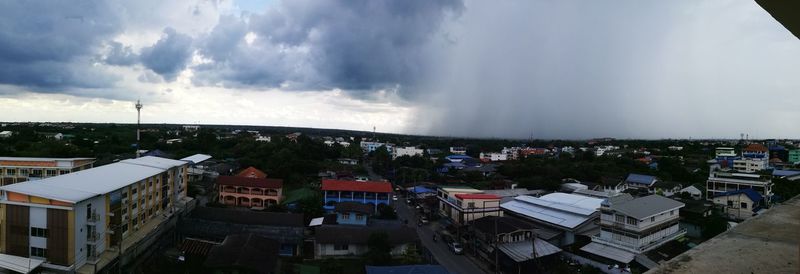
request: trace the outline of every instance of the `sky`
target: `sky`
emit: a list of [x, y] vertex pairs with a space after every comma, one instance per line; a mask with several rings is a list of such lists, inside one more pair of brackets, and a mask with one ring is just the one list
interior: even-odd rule
[[223, 124], [332, 128], [429, 135], [507, 138], [577, 139], [600, 137], [635, 138], [737, 138], [741, 132], [753, 138], [797, 138], [800, 134], [800, 62], [800, 41], [753, 1], [591, 1], [515, 0], [493, 1], [459, 0], [294, 0], [56, 1], [0, 1], [0, 121], [106, 122], [135, 123], [134, 101], [143, 101], [142, 123]]

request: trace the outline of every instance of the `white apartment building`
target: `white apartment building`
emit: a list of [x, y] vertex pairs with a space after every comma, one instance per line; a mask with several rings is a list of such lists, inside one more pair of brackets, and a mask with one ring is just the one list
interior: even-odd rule
[[493, 161], [491, 162], [498, 161], [506, 161], [510, 158], [508, 158], [508, 154], [500, 152], [490, 152], [486, 153], [482, 152], [479, 156], [480, 159], [486, 161]]
[[658, 247], [685, 234], [687, 230], [679, 228], [679, 210], [686, 205], [682, 203], [659, 195], [652, 195], [635, 199], [630, 194], [623, 194], [606, 199], [600, 206], [600, 233], [592, 238], [592, 242], [580, 249], [584, 251], [624, 263], [630, 263], [638, 255]]
[[736, 157], [737, 155], [734, 148], [730, 147], [717, 147], [715, 150], [715, 156], [718, 157]]
[[462, 155], [466, 155], [466, 147], [450, 147], [450, 150], [449, 150], [451, 154]]
[[404, 156], [421, 156], [424, 154], [424, 150], [416, 147], [399, 147], [394, 149], [393, 155], [393, 159]]
[[706, 199], [710, 201], [715, 197], [723, 193], [751, 188], [760, 194], [764, 200], [764, 205], [768, 205], [771, 201], [771, 198], [773, 194], [772, 189], [773, 183], [769, 177], [756, 174], [740, 173], [727, 172], [716, 169], [716, 167], [712, 167], [706, 186]]
[[386, 146], [387, 150], [391, 153], [393, 152], [394, 146], [393, 144], [387, 143], [376, 142], [366, 141], [361, 141], [360, 146], [362, 150], [366, 153], [372, 152], [382, 146]]

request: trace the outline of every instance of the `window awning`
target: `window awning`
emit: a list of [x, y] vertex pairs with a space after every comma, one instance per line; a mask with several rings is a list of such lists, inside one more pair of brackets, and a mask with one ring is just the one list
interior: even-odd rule
[[634, 260], [635, 255], [634, 253], [627, 251], [614, 247], [598, 243], [592, 242], [581, 248], [581, 250], [590, 253], [603, 257], [611, 259], [623, 263], [629, 263]]
[[30, 273], [34, 269], [35, 269], [43, 263], [44, 263], [44, 260], [23, 257], [5, 254], [0, 254], [0, 268], [1, 268], [21, 273]]

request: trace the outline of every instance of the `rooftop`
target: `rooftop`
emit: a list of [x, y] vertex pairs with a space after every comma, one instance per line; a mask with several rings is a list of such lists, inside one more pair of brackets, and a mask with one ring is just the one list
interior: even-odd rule
[[761, 144], [751, 144], [744, 148], [743, 151], [760, 152], [768, 152], [768, 148]]
[[657, 180], [655, 176], [645, 175], [632, 173], [631, 172], [626, 179], [626, 183], [632, 183], [646, 185], [650, 186], [651, 185]]
[[361, 213], [365, 214], [370, 215], [375, 212], [375, 207], [370, 204], [361, 203], [357, 202], [340, 202], [335, 205], [334, 212], [352, 212]]
[[501, 204], [503, 209], [541, 221], [555, 225], [572, 229], [591, 219], [593, 215], [601, 205], [602, 199], [563, 193], [550, 193], [539, 198], [527, 196], [518, 196], [512, 201]]
[[455, 197], [463, 200], [466, 199], [481, 199], [485, 200], [500, 199], [501, 197], [497, 195], [491, 194], [474, 194], [464, 193], [454, 194]]
[[34, 157], [0, 157], [0, 161], [69, 161], [90, 160], [95, 160], [95, 158], [81, 158], [83, 157], [75, 158], [54, 158]]
[[239, 234], [227, 236], [222, 244], [212, 247], [204, 264], [207, 267], [230, 267], [241, 268], [253, 271], [257, 273], [269, 273], [276, 268], [277, 256], [279, 251], [280, 245], [277, 241], [265, 238], [252, 234]]
[[[639, 219], [643, 219], [669, 210], [678, 209], [684, 206], [683, 203], [655, 194], [647, 196], [633, 199], [609, 199], [611, 209], [622, 212], [629, 216]], [[616, 197], [630, 197], [627, 193]]]
[[391, 183], [387, 182], [382, 182], [368, 181], [364, 182], [354, 181], [339, 180], [327, 179], [322, 180], [322, 185], [321, 189], [324, 191], [352, 191], [363, 192], [386, 193], [392, 193], [392, 187]]
[[196, 154], [180, 159], [183, 161], [191, 162], [193, 164], [197, 164], [212, 158], [212, 156], [204, 154]]
[[265, 178], [247, 177], [231, 176], [226, 176], [222, 175], [224, 176], [219, 176], [216, 180], [217, 185], [239, 186], [248, 187], [273, 188], [282, 188], [283, 184], [283, 179]]
[[[729, 230], [664, 263], [659, 268], [651, 269], [648, 273], [656, 274], [679, 273], [795, 273], [798, 267], [797, 260], [800, 256], [800, 251], [797, 246], [800, 242], [800, 223], [797, 216], [800, 216], [800, 196], [796, 196], [782, 204], [778, 205], [755, 217], [750, 218]], [[732, 257], [732, 252], [744, 251], [748, 255]]]
[[267, 176], [268, 175], [264, 172], [256, 168], [251, 166], [239, 172], [236, 176], [242, 177], [261, 178], [266, 178]]
[[124, 160], [119, 162], [62, 175], [31, 181], [2, 186], [0, 190], [8, 191], [71, 203], [76, 203], [98, 195], [103, 195], [163, 172], [170, 168], [185, 165], [187, 162], [151, 156], [141, 157], [142, 158]]
[[751, 201], [756, 202], [760, 201], [763, 197], [758, 192], [751, 188], [746, 188], [748, 189], [742, 189], [731, 191], [720, 193], [714, 196], [715, 197], [728, 196], [734, 195], [745, 194]]

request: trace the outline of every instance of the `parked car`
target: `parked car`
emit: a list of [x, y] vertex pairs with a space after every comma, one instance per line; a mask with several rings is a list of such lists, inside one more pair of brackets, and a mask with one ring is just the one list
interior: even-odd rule
[[456, 242], [452, 242], [451, 244], [450, 242], [450, 247], [451, 251], [455, 254], [460, 255], [463, 253], [463, 248], [460, 243]]
[[420, 222], [424, 223], [422, 224], [427, 224], [429, 221], [427, 217], [426, 216], [422, 216], [420, 219]]
[[393, 201], [398, 201], [398, 199], [397, 195], [393, 195], [392, 198]]

